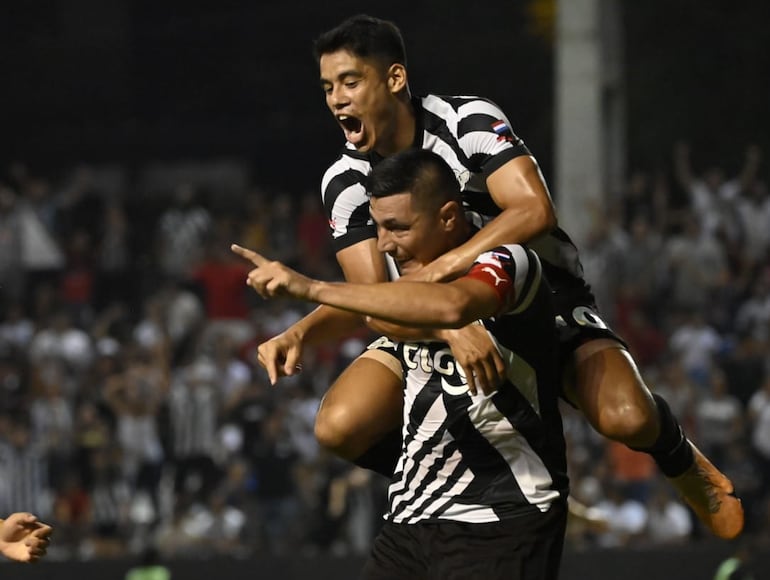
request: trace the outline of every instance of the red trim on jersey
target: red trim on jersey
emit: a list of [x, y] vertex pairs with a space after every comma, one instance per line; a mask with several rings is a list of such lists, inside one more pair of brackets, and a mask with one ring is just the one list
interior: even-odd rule
[[492, 288], [496, 293], [498, 297], [501, 309], [507, 305], [512, 297], [514, 289], [513, 281], [508, 273], [500, 266], [488, 262], [486, 263], [476, 263], [468, 272], [465, 276], [483, 282]]

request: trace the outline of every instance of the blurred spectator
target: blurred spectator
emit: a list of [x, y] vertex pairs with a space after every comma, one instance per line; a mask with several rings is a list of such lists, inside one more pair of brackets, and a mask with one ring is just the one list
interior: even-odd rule
[[738, 399], [730, 394], [724, 373], [717, 368], [713, 368], [709, 374], [709, 380], [710, 390], [700, 397], [695, 408], [697, 441], [700, 448], [712, 461], [719, 465], [723, 463], [729, 447], [744, 435], [743, 429], [744, 421], [743, 407]]
[[701, 311], [697, 309], [693, 309], [688, 312], [680, 325], [673, 330], [669, 340], [669, 345], [672, 352], [679, 357], [682, 365], [689, 376], [699, 388], [699, 392], [705, 392], [708, 376], [713, 366], [715, 357], [723, 346], [722, 338], [713, 327], [707, 324]]
[[693, 521], [689, 511], [678, 499], [673, 496], [670, 486], [658, 484], [654, 489], [648, 507], [648, 516], [645, 533], [647, 541], [655, 545], [662, 545], [681, 544], [687, 541], [693, 529]]
[[[351, 465], [331, 480], [328, 490], [329, 497], [327, 509], [330, 519], [339, 521], [340, 531], [336, 536], [337, 540], [330, 548], [335, 555], [351, 554], [361, 556], [367, 554], [373, 540], [379, 531], [382, 520], [381, 516], [387, 493], [384, 481], [370, 471]], [[378, 482], [384, 483], [382, 487], [374, 485]]]
[[32, 321], [28, 318], [21, 302], [16, 301], [6, 304], [2, 318], [0, 318], [0, 355], [17, 355], [21, 356], [26, 350], [35, 332], [35, 327]]
[[93, 485], [96, 474], [94, 465], [97, 457], [102, 458], [112, 444], [113, 434], [109, 425], [94, 401], [85, 399], [79, 403], [76, 410], [74, 427], [72, 436], [74, 444], [73, 461], [80, 480], [87, 489]]
[[72, 555], [80, 555], [81, 542], [85, 539], [89, 525], [88, 518], [90, 497], [83, 487], [75, 470], [70, 470], [60, 476], [57, 491], [53, 501], [53, 524], [57, 534], [57, 548], [68, 551]]
[[685, 214], [682, 232], [669, 238], [664, 242], [662, 256], [665, 275], [669, 289], [669, 305], [679, 309], [700, 311], [709, 306], [713, 296], [729, 279], [727, 257], [724, 249], [714, 237], [702, 228], [696, 217], [689, 214]]
[[211, 349], [212, 353], [212, 362], [217, 374], [220, 393], [225, 406], [250, 384], [253, 370], [239, 356], [241, 343], [235, 340], [229, 333], [224, 332], [212, 333]]
[[226, 424], [235, 426], [239, 431], [242, 444], [242, 454], [249, 459], [254, 459], [257, 453], [261, 448], [261, 439], [263, 428], [263, 424], [273, 409], [273, 404], [271, 394], [264, 380], [260, 377], [253, 377], [244, 389], [234, 392], [227, 400], [223, 409], [223, 416]]
[[95, 297], [96, 271], [94, 261], [94, 252], [92, 238], [86, 230], [77, 228], [73, 230], [65, 241], [66, 262], [59, 281], [59, 295], [63, 305], [69, 310], [74, 321], [79, 325], [83, 326], [89, 324], [94, 316], [93, 308]]
[[635, 451], [623, 444], [613, 441], [609, 441], [607, 447], [606, 462], [609, 468], [609, 476], [613, 484], [613, 489], [617, 490], [625, 497], [639, 502], [643, 504], [648, 501], [657, 472], [654, 460], [647, 454]]
[[60, 485], [64, 482], [66, 474], [71, 470], [73, 451], [74, 420], [72, 403], [63, 395], [63, 373], [61, 364], [50, 364], [50, 371], [40, 386], [41, 390], [33, 399], [30, 405], [30, 420], [33, 439], [38, 442], [47, 459], [50, 482], [52, 488], [58, 490]]
[[157, 254], [162, 275], [172, 279], [181, 280], [186, 279], [203, 256], [205, 240], [212, 226], [212, 219], [209, 211], [198, 202], [198, 193], [193, 185], [185, 183], [178, 186], [173, 194], [172, 204], [160, 216], [157, 233]]
[[29, 426], [23, 419], [17, 418], [9, 423], [7, 439], [0, 440], [0, 509], [0, 513], [13, 513], [20, 505], [34, 513], [42, 520], [48, 519], [51, 514], [52, 497], [45, 454], [38, 444], [34, 443]]
[[604, 498], [597, 503], [596, 507], [602, 516], [609, 524], [607, 529], [598, 535], [598, 546], [606, 548], [617, 548], [632, 545], [643, 535], [648, 518], [648, 511], [644, 504], [636, 500], [630, 499], [624, 496], [620, 487], [612, 482], [608, 482], [603, 486], [604, 492]]
[[633, 297], [633, 302], [645, 313], [649, 313], [661, 291], [664, 273], [661, 268], [660, 257], [663, 245], [663, 240], [659, 232], [652, 227], [646, 216], [640, 215], [634, 217], [631, 221], [629, 229], [629, 240], [623, 251], [622, 259], [619, 264], [621, 276], [621, 296]]
[[58, 310], [52, 316], [48, 324], [38, 328], [29, 345], [29, 354], [30, 362], [37, 364], [47, 359], [55, 359], [64, 363], [68, 372], [76, 376], [81, 376], [85, 374], [94, 359], [94, 350], [91, 337], [85, 330], [76, 326], [70, 313], [65, 310]]
[[215, 365], [206, 357], [200, 356], [179, 370], [174, 376], [168, 398], [170, 422], [170, 448], [174, 464], [174, 490], [177, 501], [186, 505], [195, 501], [206, 502], [218, 479], [218, 470], [215, 460], [217, 445], [218, 422], [221, 406], [221, 395], [219, 391], [218, 378]]
[[757, 339], [752, 333], [738, 331], [735, 345], [721, 361], [721, 367], [725, 374], [731, 393], [739, 399], [745, 408], [750, 398], [761, 386], [765, 373], [765, 354], [763, 350], [763, 342]]
[[151, 501], [152, 511], [148, 519], [156, 520], [159, 516], [158, 486], [162, 472], [164, 454], [159, 432], [159, 410], [164, 403], [169, 384], [166, 353], [162, 345], [151, 352], [138, 348], [127, 356], [126, 367], [124, 371], [109, 378], [104, 390], [104, 399], [115, 417], [116, 431], [116, 440], [121, 450], [123, 475], [129, 483], [133, 495], [142, 491], [146, 496], [138, 499]]
[[[23, 414], [26, 409], [28, 399], [26, 391], [27, 382], [22, 363], [21, 357], [17, 357], [6, 355], [0, 355], [0, 409], [2, 412], [0, 419], [7, 414], [9, 416], [19, 416]], [[0, 431], [0, 438], [2, 434]]]
[[91, 483], [88, 487], [91, 498], [88, 517], [91, 532], [89, 549], [94, 557], [111, 557], [123, 555], [125, 551], [126, 529], [129, 522], [129, 512], [132, 494], [130, 487], [121, 475], [119, 458], [114, 448], [104, 449], [93, 453], [91, 464], [93, 473]]
[[751, 334], [756, 340], [764, 342], [770, 341], [770, 275], [759, 276], [750, 287], [750, 295], [740, 306], [737, 310], [735, 324], [737, 330], [744, 334]]
[[[731, 224], [724, 222], [725, 217], [730, 215], [731, 206], [724, 203], [733, 201], [739, 192], [754, 180], [759, 166], [760, 156], [757, 147], [749, 147], [746, 153], [744, 165], [739, 176], [728, 180], [723, 169], [717, 166], [708, 167], [701, 178], [696, 176], [693, 170], [689, 143], [681, 142], [674, 147], [674, 174], [680, 185], [689, 195], [690, 205], [698, 217], [697, 218], [705, 233], [713, 236], [718, 230], [731, 231]], [[727, 212], [723, 211], [727, 207]]]
[[211, 556], [219, 555], [244, 558], [251, 550], [244, 540], [244, 531], [246, 523], [246, 514], [238, 507], [227, 502], [225, 496], [219, 493], [214, 493], [209, 498], [206, 507], [206, 511], [199, 516], [203, 521], [201, 535], [206, 553], [201, 554]]
[[104, 207], [96, 258], [95, 304], [98, 309], [105, 308], [116, 301], [126, 304], [132, 304], [136, 297], [135, 280], [132, 268], [132, 231], [123, 205], [116, 199]]
[[294, 468], [297, 457], [295, 449], [290, 441], [286, 421], [286, 409], [278, 407], [262, 422], [262, 432], [254, 452], [254, 463], [257, 485], [256, 494], [259, 507], [259, 519], [262, 525], [262, 533], [263, 543], [271, 554], [285, 555], [296, 549], [300, 536], [300, 524], [301, 504], [298, 496]]
[[251, 267], [249, 263], [235, 255], [229, 250], [230, 244], [225, 240], [215, 238], [207, 244], [204, 257], [191, 271], [191, 279], [201, 287], [205, 315], [208, 321], [207, 335], [227, 333], [240, 344], [251, 337], [253, 330], [248, 320], [250, 312], [248, 299], [254, 293], [244, 284]]

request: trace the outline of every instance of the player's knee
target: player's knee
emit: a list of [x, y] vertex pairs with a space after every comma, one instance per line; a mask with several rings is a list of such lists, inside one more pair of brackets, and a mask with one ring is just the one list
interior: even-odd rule
[[326, 408], [322, 407], [317, 414], [314, 428], [315, 436], [319, 444], [324, 448], [338, 455], [345, 457], [350, 454], [350, 450], [354, 438], [350, 415], [346, 410], [336, 407]]
[[655, 439], [659, 428], [654, 407], [630, 402], [624, 402], [620, 404], [602, 407], [598, 423], [595, 427], [601, 434], [609, 439], [634, 447], [651, 444]]

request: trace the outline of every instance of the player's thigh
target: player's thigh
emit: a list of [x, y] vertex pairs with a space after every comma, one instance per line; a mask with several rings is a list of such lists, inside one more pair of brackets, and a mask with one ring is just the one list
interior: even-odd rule
[[573, 365], [574, 389], [581, 401], [595, 400], [597, 405], [628, 402], [645, 405], [647, 400], [652, 401], [651, 395], [641, 376], [635, 361], [625, 347], [616, 341], [608, 339], [596, 339], [583, 344], [574, 351], [571, 364]]
[[333, 422], [334, 428], [345, 433], [367, 436], [382, 435], [396, 428], [402, 423], [403, 393], [402, 379], [396, 373], [396, 361], [390, 355], [376, 351], [365, 351], [343, 371], [324, 396], [317, 417], [317, 423]]
[[651, 393], [645, 384], [632, 357], [624, 347], [614, 341], [602, 339], [587, 342], [574, 352], [570, 374], [572, 381], [565, 389], [566, 397], [579, 407], [594, 428], [607, 437], [635, 447], [646, 447], [653, 444], [658, 436], [659, 426], [657, 407]]
[[555, 298], [561, 364], [563, 376], [563, 395], [567, 400], [583, 409], [587, 413], [598, 405], [629, 402], [643, 405], [650, 394], [640, 376], [635, 363], [626, 349], [625, 343], [600, 316], [587, 289], [578, 289], [563, 292]]

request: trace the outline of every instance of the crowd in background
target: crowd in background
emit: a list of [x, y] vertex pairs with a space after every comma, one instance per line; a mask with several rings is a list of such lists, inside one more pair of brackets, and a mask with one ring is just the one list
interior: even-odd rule
[[[170, 190], [138, 196], [129, 183], [119, 191], [106, 191], [93, 168], [86, 166], [52, 174], [20, 162], [0, 168], [0, 513], [31, 510], [57, 529], [49, 558], [82, 559], [120, 557], [154, 547], [165, 557], [251, 556], [257, 554], [364, 554], [378, 528], [387, 480], [325, 453], [314, 440], [313, 422], [321, 397], [336, 375], [362, 350], [371, 336], [364, 330], [349, 339], [304, 351], [303, 372], [272, 387], [255, 359], [256, 346], [306, 314], [312, 307], [291, 301], [263, 301], [244, 284], [249, 265], [228, 252], [234, 241], [324, 280], [340, 278], [318, 192], [278, 193], [251, 186], [224, 201], [214, 190], [181, 178]], [[733, 480], [747, 510], [747, 533], [770, 540], [770, 199], [760, 150], [748, 146], [743, 165], [734, 177], [718, 166], [695, 171], [687, 145], [677, 144], [668, 167], [632, 171], [623, 190], [609, 194], [607, 206], [585, 209], [594, 226], [580, 254], [604, 317], [626, 341], [650, 387], [663, 395], [696, 443]], [[568, 548], [635, 546], [691, 542], [708, 536], [658, 472], [650, 458], [597, 436], [578, 412], [563, 405], [572, 492], [601, 522], [571, 521], [568, 533]]]

